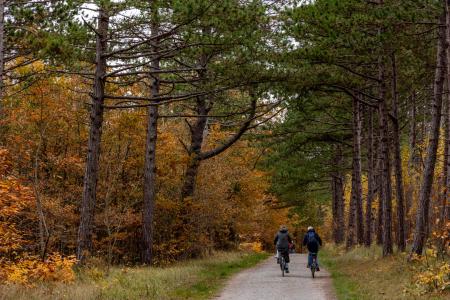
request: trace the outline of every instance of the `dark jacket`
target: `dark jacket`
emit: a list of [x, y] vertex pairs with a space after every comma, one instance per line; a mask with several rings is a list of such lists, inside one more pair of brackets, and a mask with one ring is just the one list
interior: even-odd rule
[[289, 243], [292, 243], [292, 239], [289, 234], [288, 231], [289, 230], [280, 230], [276, 235], [274, 241], [274, 245], [276, 245], [277, 249], [288, 250], [289, 248]]
[[[303, 244], [305, 247], [306, 245], [309, 252], [317, 253], [319, 250], [319, 245], [322, 246], [322, 241], [319, 235], [313, 230], [309, 230], [305, 235], [303, 240]], [[309, 232], [313, 232], [316, 241], [314, 242], [309, 243], [308, 240], [308, 233], [311, 233]]]

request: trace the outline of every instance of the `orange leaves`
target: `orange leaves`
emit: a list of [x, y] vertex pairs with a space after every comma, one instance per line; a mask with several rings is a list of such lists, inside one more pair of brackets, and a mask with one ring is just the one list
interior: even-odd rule
[[418, 287], [424, 292], [433, 291], [442, 291], [450, 289], [450, 264], [446, 261], [429, 266], [424, 270], [416, 274], [415, 278], [415, 282]]
[[46, 261], [43, 261], [36, 257], [25, 257], [13, 262], [4, 262], [0, 261], [0, 281], [4, 281], [10, 283], [29, 285], [44, 281], [55, 281], [67, 283], [73, 281], [75, 278], [75, 274], [72, 268], [76, 261], [75, 257], [71, 256], [65, 258], [55, 252], [54, 254], [50, 255]]
[[0, 148], [0, 176], [5, 176], [11, 171], [12, 165], [8, 154], [8, 150], [3, 148]]
[[[24, 223], [35, 221], [30, 218], [29, 211], [34, 209], [35, 203], [33, 191], [16, 178], [3, 172], [3, 175], [0, 180], [0, 282], [4, 281], [12, 283], [26, 284], [30, 284], [34, 282], [46, 280], [68, 282], [74, 280], [74, 275], [72, 267], [76, 260], [72, 257], [64, 259], [59, 254], [53, 254], [44, 262], [33, 256], [27, 256], [24, 251], [24, 247], [30, 243], [24, 238], [32, 233], [28, 232], [31, 228], [22, 228]], [[4, 149], [0, 149], [0, 170], [7, 170], [9, 162], [8, 157], [8, 152]], [[31, 216], [36, 217], [33, 213]]]
[[[25, 242], [21, 230], [17, 228], [17, 222], [23, 218], [23, 211], [34, 204], [34, 198], [31, 189], [22, 185], [19, 180], [11, 176], [8, 176], [4, 173], [2, 177], [0, 177], [0, 254], [7, 255], [20, 249]], [[0, 149], [0, 169], [7, 170], [8, 166], [9, 166], [8, 153], [5, 149]]]

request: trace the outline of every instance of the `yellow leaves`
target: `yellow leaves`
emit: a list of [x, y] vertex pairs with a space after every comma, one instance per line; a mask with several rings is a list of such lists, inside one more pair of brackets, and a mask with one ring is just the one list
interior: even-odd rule
[[67, 283], [75, 280], [75, 274], [73, 270], [73, 267], [76, 261], [75, 256], [63, 257], [55, 252], [49, 256], [44, 262], [37, 257], [25, 257], [13, 262], [9, 261], [0, 262], [1, 269], [0, 272], [0, 279], [8, 283], [30, 285], [44, 281], [55, 281]]
[[[25, 186], [17, 179], [11, 176], [7, 176], [4, 173], [4, 176], [0, 177], [0, 254], [7, 254], [20, 249], [24, 246], [25, 242], [23, 239], [21, 230], [17, 228], [15, 221], [22, 219], [24, 210], [34, 205], [34, 198], [31, 189]], [[0, 149], [0, 163], [4, 163], [0, 167], [0, 169], [5, 169], [4, 164], [8, 165], [8, 152], [4, 149]]]
[[442, 290], [442, 291], [450, 288], [450, 262], [441, 262], [443, 263], [428, 267], [427, 269], [417, 274], [415, 278], [416, 282], [416, 285], [425, 290], [425, 291]]
[[73, 281], [75, 277], [72, 267], [75, 262], [75, 258], [71, 257], [63, 258], [57, 253], [50, 255], [46, 261], [42, 262], [39, 258], [32, 256], [26, 256], [22, 251], [27, 242], [23, 237], [27, 234], [21, 227], [20, 223], [24, 221], [27, 212], [34, 208], [35, 202], [34, 195], [31, 189], [23, 184], [20, 180], [12, 176], [7, 176], [6, 172], [9, 160], [8, 152], [4, 149], [0, 149], [0, 170], [4, 170], [0, 179], [0, 281], [11, 283], [30, 285], [35, 282], [42, 281], [57, 281], [68, 282]]
[[263, 252], [263, 246], [261, 242], [248, 242], [246, 243], [240, 243], [239, 245], [239, 249], [245, 251], [249, 251], [257, 253], [259, 253]]

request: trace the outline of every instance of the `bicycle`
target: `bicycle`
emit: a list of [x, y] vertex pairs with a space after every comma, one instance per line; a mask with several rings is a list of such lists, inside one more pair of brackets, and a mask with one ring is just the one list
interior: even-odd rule
[[281, 252], [280, 255], [282, 257], [278, 258], [280, 266], [282, 273], [282, 277], [286, 276], [285, 275], [285, 272], [286, 264], [284, 255], [281, 255]]
[[315, 278], [315, 273], [318, 267], [317, 260], [317, 253], [313, 253], [309, 254], [312, 256], [312, 264], [310, 266], [312, 277]]

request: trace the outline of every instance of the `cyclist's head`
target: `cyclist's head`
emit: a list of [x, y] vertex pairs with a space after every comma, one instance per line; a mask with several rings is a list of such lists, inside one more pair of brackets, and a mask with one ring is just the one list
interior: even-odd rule
[[315, 229], [311, 226], [309, 226], [308, 229], [308, 231], [313, 230]]
[[281, 225], [280, 227], [280, 231], [287, 231], [288, 229], [286, 225]]

